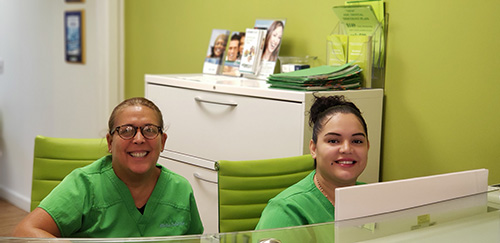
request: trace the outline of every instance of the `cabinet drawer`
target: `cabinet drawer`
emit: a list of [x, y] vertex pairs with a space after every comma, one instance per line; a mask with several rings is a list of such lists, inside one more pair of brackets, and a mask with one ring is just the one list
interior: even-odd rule
[[215, 161], [223, 159], [229, 160], [258, 159], [293, 156], [302, 154], [303, 149], [304, 111], [303, 103], [230, 94], [180, 88], [154, 84], [147, 84], [147, 97], [157, 104], [162, 111], [167, 130], [168, 137], [165, 149], [176, 152]]
[[218, 196], [217, 173], [216, 171], [199, 167], [178, 161], [172, 160], [160, 156], [159, 163], [163, 166], [187, 179], [191, 184], [198, 208], [204, 227], [204, 233], [218, 233]]

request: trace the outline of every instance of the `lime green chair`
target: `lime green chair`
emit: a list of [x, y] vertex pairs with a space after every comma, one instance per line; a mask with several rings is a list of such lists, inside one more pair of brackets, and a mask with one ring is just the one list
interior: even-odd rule
[[234, 161], [221, 160], [217, 162], [216, 167], [218, 171], [219, 213], [219, 233], [228, 232], [254, 230], [260, 218], [262, 212], [269, 200], [288, 187], [299, 181], [309, 174], [314, 168], [314, 161], [310, 155], [301, 155], [292, 157], [260, 160]]
[[74, 169], [87, 165], [108, 153], [107, 143], [104, 138], [100, 139], [51, 138], [52, 137], [37, 136], [35, 139], [32, 186], [31, 201], [31, 211], [35, 209], [43, 198], [45, 198], [55, 186], [59, 184], [62, 179]]

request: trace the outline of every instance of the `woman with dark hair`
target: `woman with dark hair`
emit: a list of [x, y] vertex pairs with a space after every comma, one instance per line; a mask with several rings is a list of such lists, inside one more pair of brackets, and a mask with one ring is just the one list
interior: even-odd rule
[[224, 54], [224, 50], [225, 52], [228, 36], [225, 34], [222, 34], [218, 35], [214, 42], [213, 46], [211, 47], [211, 51], [210, 55], [206, 56], [209, 58], [217, 58], [221, 59]]
[[263, 212], [256, 229], [267, 229], [321, 223], [334, 221], [335, 189], [341, 187], [352, 186], [358, 184], [357, 179], [367, 165], [367, 156], [369, 148], [368, 133], [366, 123], [359, 110], [353, 103], [348, 101], [342, 96], [315, 97], [315, 101], [310, 110], [309, 124], [313, 127], [313, 133], [310, 142], [310, 152], [315, 161], [315, 170], [299, 182], [291, 186], [270, 200]]
[[262, 56], [262, 60], [267, 61], [275, 61], [278, 59], [277, 58], [282, 37], [284, 28], [284, 23], [281, 21], [276, 20], [272, 23], [267, 30], [267, 34], [266, 36], [265, 43]]

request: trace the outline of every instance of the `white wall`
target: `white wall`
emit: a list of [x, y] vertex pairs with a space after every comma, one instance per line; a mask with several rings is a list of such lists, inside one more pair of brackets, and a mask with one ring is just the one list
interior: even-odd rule
[[[3, 71], [0, 75], [0, 197], [27, 211], [30, 203], [34, 137], [38, 135], [61, 137], [90, 138], [105, 136], [107, 120], [110, 111], [122, 98], [122, 78], [120, 64], [121, 45], [119, 28], [122, 5], [121, 0], [87, 0], [83, 3], [67, 3], [63, 0], [0, 0], [0, 58], [4, 64]], [[64, 10], [85, 9], [85, 18], [86, 64], [72, 64], [65, 62], [64, 49]]]

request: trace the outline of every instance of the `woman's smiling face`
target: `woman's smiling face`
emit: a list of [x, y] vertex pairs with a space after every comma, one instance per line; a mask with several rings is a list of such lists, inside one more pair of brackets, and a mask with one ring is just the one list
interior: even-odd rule
[[217, 38], [214, 44], [214, 55], [218, 57], [222, 56], [223, 52], [225, 51], [226, 45], [226, 41], [222, 38]]
[[279, 46], [281, 42], [283, 32], [283, 28], [282, 26], [278, 26], [271, 34], [268, 45], [269, 52], [274, 52]]
[[[143, 135], [139, 128], [134, 137], [128, 140], [121, 138], [116, 132], [107, 135], [108, 147], [112, 154], [112, 159], [113, 167], [118, 176], [126, 174], [144, 174], [150, 172], [154, 169], [160, 154], [164, 147], [167, 136], [165, 133], [160, 133], [155, 139], [146, 139]], [[115, 120], [115, 126], [131, 125], [137, 127], [143, 127], [149, 124], [159, 126], [159, 121], [158, 114], [149, 107], [138, 105], [125, 107], [117, 113]]]
[[317, 163], [316, 171], [321, 177], [337, 186], [343, 186], [354, 185], [358, 177], [363, 171], [367, 164], [367, 158], [369, 146], [368, 138], [360, 121], [354, 114], [348, 113], [338, 113], [326, 118], [323, 128], [318, 134], [316, 144], [311, 139], [310, 146], [311, 154]]

